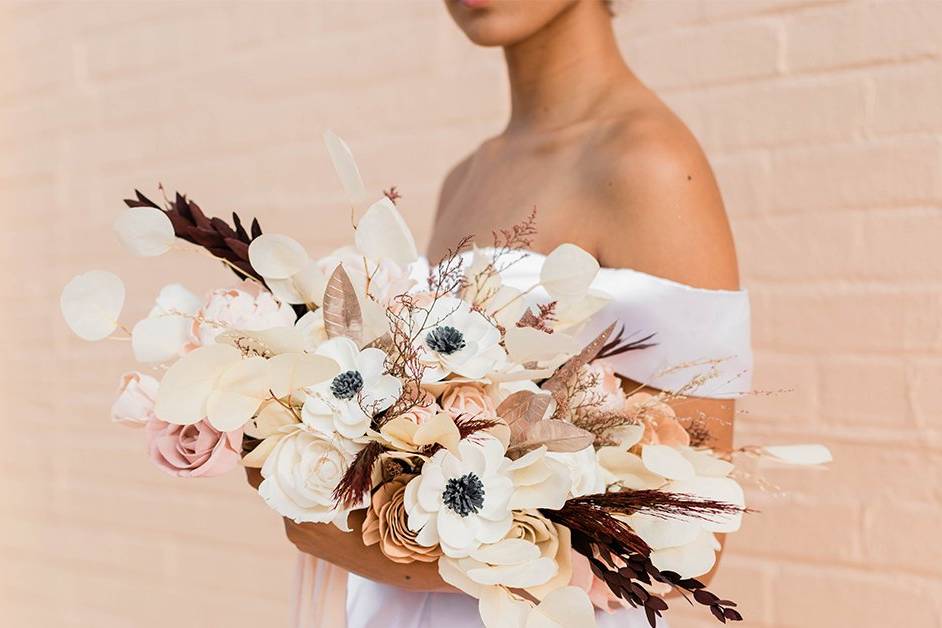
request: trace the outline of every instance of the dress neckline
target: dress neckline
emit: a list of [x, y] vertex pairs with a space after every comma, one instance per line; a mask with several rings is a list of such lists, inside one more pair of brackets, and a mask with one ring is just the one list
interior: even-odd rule
[[[748, 296], [748, 291], [745, 287], [736, 290], [704, 288], [693, 286], [677, 281], [630, 268], [617, 268], [600, 266], [599, 274], [595, 281], [616, 280], [618, 276], [629, 275], [640, 281], [644, 281], [689, 292], [693, 294], [699, 294], [734, 297]], [[528, 259], [533, 260], [545, 259], [547, 255], [534, 251], [521, 249], [507, 254], [520, 257], [504, 273], [508, 275], [523, 274], [521, 266], [525, 266]], [[476, 247], [480, 251], [495, 251], [494, 247]], [[473, 250], [462, 252], [461, 257], [469, 257], [473, 254]]]

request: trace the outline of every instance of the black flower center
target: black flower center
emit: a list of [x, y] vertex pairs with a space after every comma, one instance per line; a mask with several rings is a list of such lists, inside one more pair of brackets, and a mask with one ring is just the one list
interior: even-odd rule
[[469, 473], [461, 477], [449, 479], [442, 495], [443, 503], [449, 508], [462, 517], [472, 513], [476, 513], [483, 507], [484, 499], [484, 485], [478, 476], [473, 473]]
[[337, 375], [332, 381], [330, 387], [331, 392], [336, 399], [346, 400], [353, 399], [362, 388], [364, 383], [362, 376], [358, 371], [350, 370]]
[[437, 327], [429, 332], [425, 337], [425, 341], [429, 348], [438, 353], [445, 355], [449, 355], [464, 348], [466, 344], [463, 334], [457, 329], [448, 325]]

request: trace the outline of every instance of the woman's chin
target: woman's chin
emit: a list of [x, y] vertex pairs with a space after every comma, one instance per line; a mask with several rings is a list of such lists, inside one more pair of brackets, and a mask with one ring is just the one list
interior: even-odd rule
[[453, 19], [469, 39], [475, 44], [486, 47], [503, 46], [510, 46], [526, 39], [540, 30], [561, 12], [568, 7], [572, 0], [543, 0], [538, 3], [520, 2], [504, 0], [446, 0], [447, 7]]

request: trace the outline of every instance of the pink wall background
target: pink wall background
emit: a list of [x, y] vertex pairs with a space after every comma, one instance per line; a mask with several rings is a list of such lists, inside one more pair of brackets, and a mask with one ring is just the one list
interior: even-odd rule
[[[210, 212], [258, 215], [267, 231], [295, 231], [312, 251], [327, 251], [348, 235], [339, 189], [320, 144], [320, 133], [328, 125], [349, 140], [374, 191], [395, 183], [405, 195], [402, 206], [420, 239], [427, 237], [438, 184], [447, 168], [483, 137], [499, 130], [507, 111], [501, 54], [468, 45], [437, 2], [212, 2], [4, 2], [0, 8], [0, 296], [0, 399], [3, 405], [0, 488], [0, 624], [13, 627], [281, 626], [287, 622], [293, 549], [281, 538], [280, 522], [236, 476], [208, 481], [175, 481], [153, 469], [143, 454], [142, 435], [110, 425], [107, 413], [119, 374], [132, 364], [125, 343], [87, 344], [71, 336], [58, 316], [58, 292], [71, 275], [89, 268], [115, 269], [129, 281], [128, 316], [141, 317], [161, 284], [182, 278], [201, 291], [230, 277], [201, 258], [178, 253], [157, 263], [127, 256], [109, 226], [134, 186], [154, 193], [158, 182], [185, 191]], [[818, 0], [634, 0], [620, 2], [615, 25], [629, 61], [673, 105], [701, 139], [718, 173], [736, 234], [745, 284], [753, 292], [758, 387], [791, 390], [742, 402], [738, 441], [826, 441], [838, 459], [828, 473], [774, 472], [765, 478], [778, 489], [752, 492], [753, 505], [761, 510], [731, 542], [715, 590], [736, 598], [752, 627], [938, 627], [942, 616], [942, 428], [942, 1], [836, 2]], [[675, 627], [715, 625], [678, 605]]]

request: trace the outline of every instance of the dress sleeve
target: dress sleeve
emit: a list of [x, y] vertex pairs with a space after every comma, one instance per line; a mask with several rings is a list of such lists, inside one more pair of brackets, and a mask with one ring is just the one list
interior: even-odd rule
[[619, 375], [661, 390], [678, 391], [695, 383], [693, 387], [685, 391], [685, 395], [712, 398], [735, 398], [751, 390], [752, 370], [749, 296], [746, 290], [733, 291], [701, 289], [628, 269], [602, 269], [594, 286], [611, 295], [612, 301], [595, 316], [585, 331], [587, 337], [592, 337], [616, 320], [623, 324], [626, 337], [638, 339], [653, 333], [653, 346], [617, 355], [606, 360]]

